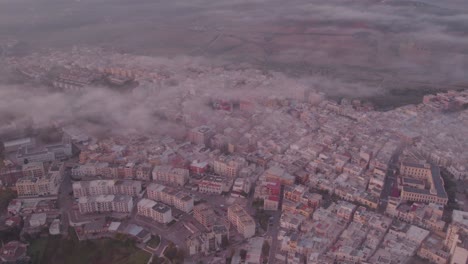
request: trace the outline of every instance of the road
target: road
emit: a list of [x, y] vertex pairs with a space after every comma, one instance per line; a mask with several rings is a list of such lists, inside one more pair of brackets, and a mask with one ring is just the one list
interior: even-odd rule
[[71, 173], [71, 169], [65, 169], [61, 184], [59, 188], [58, 205], [60, 209], [61, 215], [61, 226], [63, 233], [67, 234], [68, 232], [69, 223], [68, 216], [68, 212], [73, 208], [74, 197], [70, 194], [72, 191]]
[[398, 167], [398, 158], [401, 153], [403, 147], [399, 147], [395, 153], [392, 156], [388, 165], [388, 168], [386, 174], [383, 188], [381, 194], [380, 198], [380, 202], [378, 210], [381, 213], [385, 212], [388, 202], [388, 197], [392, 194], [392, 190], [397, 186], [397, 176], [395, 173]]
[[281, 189], [279, 205], [278, 209], [273, 215], [272, 225], [269, 225], [268, 231], [267, 232], [267, 236], [271, 237], [271, 242], [269, 254], [268, 263], [274, 263], [275, 256], [278, 251], [277, 252], [278, 242], [278, 235], [280, 223], [280, 219], [282, 207], [282, 203], [283, 199], [282, 200], [284, 190], [284, 186], [282, 186]]

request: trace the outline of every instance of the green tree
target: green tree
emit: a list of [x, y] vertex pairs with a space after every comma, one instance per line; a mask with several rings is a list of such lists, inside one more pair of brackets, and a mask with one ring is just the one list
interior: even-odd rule
[[268, 256], [270, 248], [270, 246], [268, 242], [269, 241], [265, 241], [263, 244], [262, 248], [262, 252], [263, 256]]

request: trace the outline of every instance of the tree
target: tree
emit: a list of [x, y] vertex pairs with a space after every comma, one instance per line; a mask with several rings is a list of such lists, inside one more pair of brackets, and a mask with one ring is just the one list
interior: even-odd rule
[[229, 241], [227, 235], [223, 235], [221, 241], [221, 248], [225, 249], [229, 245]]
[[240, 255], [241, 259], [245, 261], [247, 255], [247, 251], [245, 249], [241, 249], [240, 251]]
[[263, 256], [268, 256], [270, 248], [270, 246], [268, 242], [269, 241], [265, 241], [263, 244], [262, 248], [262, 252]]

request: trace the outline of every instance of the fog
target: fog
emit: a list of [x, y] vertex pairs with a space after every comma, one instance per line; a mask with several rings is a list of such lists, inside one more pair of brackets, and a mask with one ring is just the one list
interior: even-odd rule
[[[246, 68], [273, 75], [269, 81], [256, 86], [247, 85], [245, 89], [224, 86], [226, 79], [213, 76], [189, 83], [179, 80], [177, 85], [150, 97], [124, 94], [104, 89], [91, 89], [85, 94], [71, 95], [36, 87], [29, 84], [3, 84], [0, 93], [0, 110], [4, 120], [33, 117], [35, 123], [50, 123], [57, 119], [88, 120], [96, 117], [109, 128], [126, 128], [141, 131], [176, 131], [174, 123], [153, 120], [162, 104], [172, 108], [187, 107], [187, 112], [202, 111], [206, 106], [206, 99], [178, 102], [175, 98], [188, 91], [190, 86], [202, 94], [235, 99], [249, 94], [256, 97], [291, 94], [298, 87], [324, 92], [326, 96], [370, 98], [387, 107], [417, 102], [426, 92], [465, 87], [468, 81], [468, 2], [460, 0], [436, 1], [431, 0], [411, 1], [389, 0], [336, 0], [328, 1], [306, 0], [192, 0], [188, 1], [128, 0], [0, 0], [0, 40], [10, 38], [17, 39], [26, 46], [26, 53], [35, 52], [46, 54], [54, 50], [68, 51], [75, 47], [99, 47], [138, 56], [142, 59], [163, 61], [165, 65], [175, 71], [182, 69], [188, 64], [192, 67], [207, 67], [215, 65], [234, 68]], [[1, 69], [2, 77], [9, 74], [7, 70]]]

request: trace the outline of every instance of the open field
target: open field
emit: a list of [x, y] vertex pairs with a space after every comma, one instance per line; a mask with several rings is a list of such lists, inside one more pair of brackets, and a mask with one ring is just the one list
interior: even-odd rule
[[80, 242], [75, 239], [65, 239], [58, 237], [51, 237], [40, 238], [33, 241], [28, 251], [32, 259], [32, 263], [63, 264], [70, 264], [89, 263], [100, 264], [111, 263], [128, 264], [135, 263], [133, 264], [146, 263], [149, 259], [151, 255], [135, 247], [133, 243], [120, 241], [109, 239], [104, 239]]

